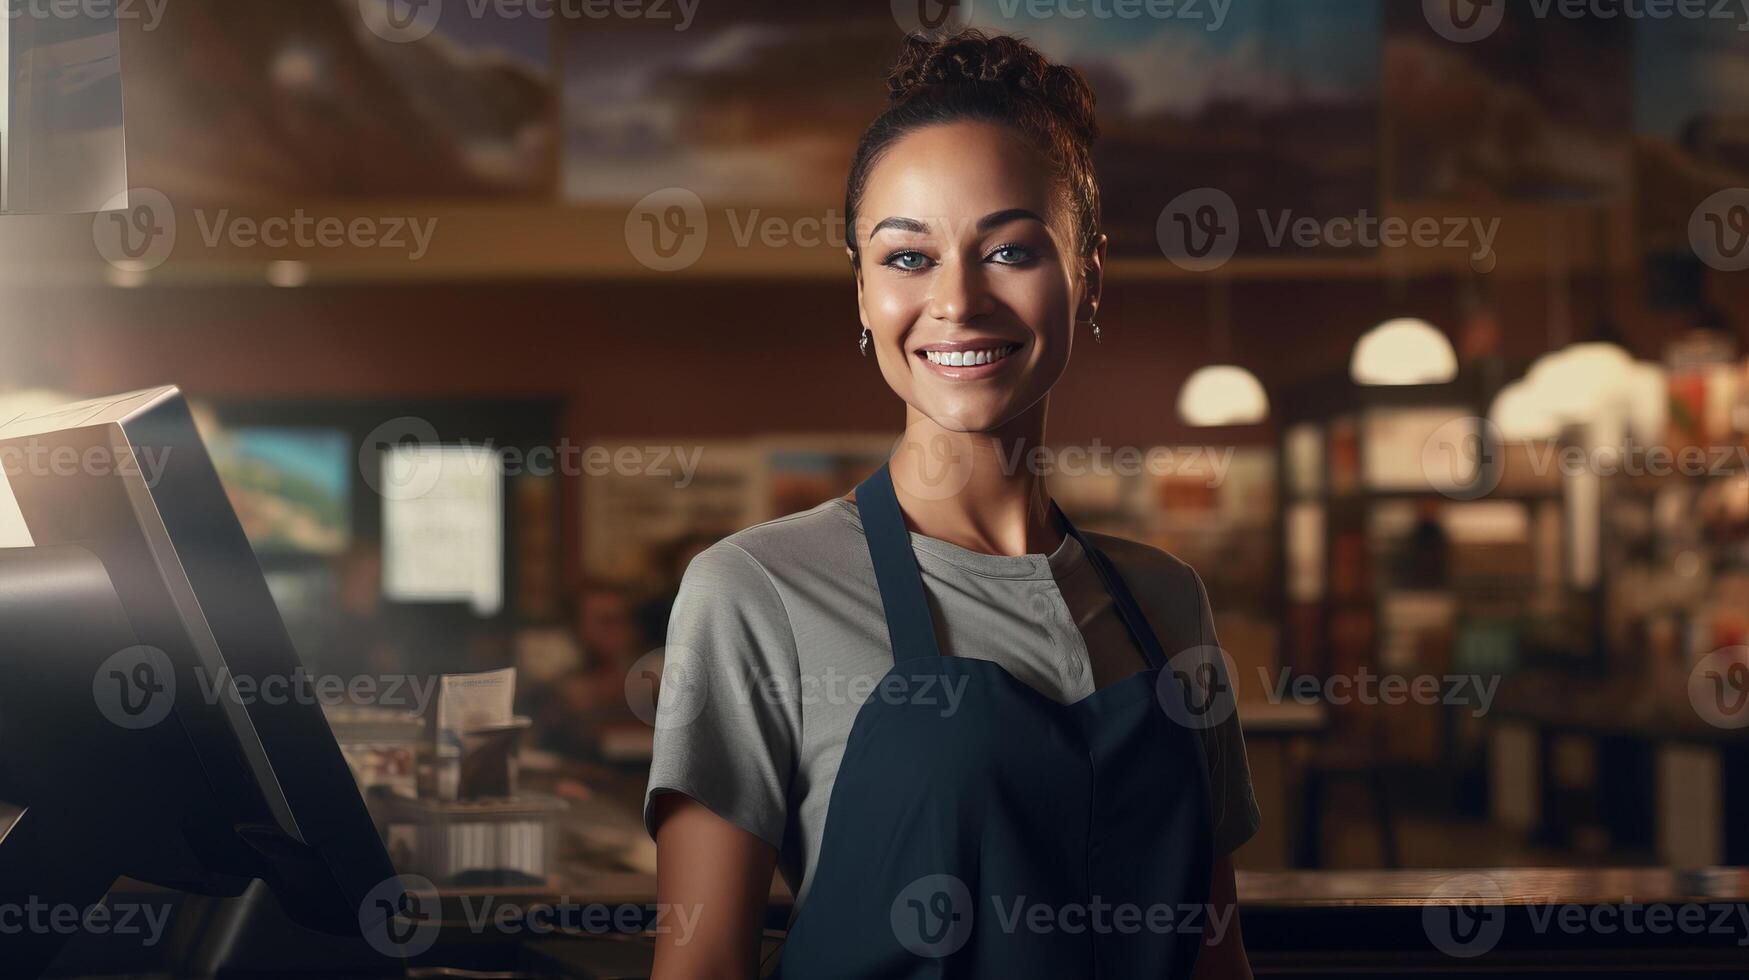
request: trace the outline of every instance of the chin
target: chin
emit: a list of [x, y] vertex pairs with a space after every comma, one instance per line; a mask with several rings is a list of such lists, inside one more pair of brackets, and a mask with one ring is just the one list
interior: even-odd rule
[[939, 407], [934, 410], [925, 410], [925, 414], [937, 425], [949, 431], [965, 433], [995, 432], [1016, 413], [1007, 406], [978, 405], [974, 406]]

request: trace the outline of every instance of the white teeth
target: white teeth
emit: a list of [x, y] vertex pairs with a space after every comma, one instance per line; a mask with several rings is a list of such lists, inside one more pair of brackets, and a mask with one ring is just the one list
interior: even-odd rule
[[1018, 349], [1018, 345], [1011, 344], [996, 348], [973, 351], [924, 351], [929, 362], [945, 366], [974, 366], [986, 364], [1002, 359]]

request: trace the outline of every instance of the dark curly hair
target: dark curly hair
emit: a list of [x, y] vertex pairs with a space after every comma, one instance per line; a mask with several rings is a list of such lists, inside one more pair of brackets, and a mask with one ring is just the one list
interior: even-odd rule
[[1094, 94], [1083, 76], [1073, 68], [1052, 63], [1023, 39], [969, 29], [945, 36], [910, 35], [886, 82], [892, 105], [870, 125], [858, 144], [850, 169], [845, 208], [852, 265], [860, 256], [855, 224], [869, 174], [884, 152], [901, 137], [923, 127], [963, 120], [985, 121], [1012, 127], [1032, 143], [1048, 160], [1075, 228], [1077, 256], [1090, 255], [1099, 237], [1100, 197], [1092, 161], [1092, 145], [1098, 134]]

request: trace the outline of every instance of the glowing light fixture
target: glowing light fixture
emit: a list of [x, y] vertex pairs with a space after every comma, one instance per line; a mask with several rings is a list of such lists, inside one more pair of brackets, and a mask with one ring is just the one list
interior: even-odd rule
[[1416, 318], [1397, 318], [1382, 322], [1362, 337], [1355, 347], [1350, 364], [1351, 377], [1357, 384], [1399, 386], [1449, 383], [1457, 376], [1458, 366], [1455, 351], [1445, 334], [1424, 320]]
[[1626, 385], [1633, 363], [1632, 357], [1615, 344], [1591, 341], [1573, 344], [1543, 356], [1533, 363], [1525, 381], [1541, 392], [1548, 408], [1564, 420], [1587, 421], [1607, 405]]
[[305, 262], [293, 260], [277, 260], [269, 263], [266, 272], [267, 281], [273, 286], [283, 288], [296, 288], [304, 285], [309, 281], [310, 269]]
[[1500, 432], [1500, 437], [1508, 441], [1537, 441], [1557, 438], [1561, 429], [1561, 419], [1548, 406], [1541, 390], [1521, 379], [1508, 385], [1497, 395], [1490, 411], [1489, 419]]
[[1203, 367], [1192, 374], [1180, 392], [1177, 408], [1183, 421], [1192, 426], [1206, 427], [1256, 424], [1266, 420], [1269, 410], [1267, 396], [1261, 383], [1250, 371], [1234, 365], [1223, 364]]

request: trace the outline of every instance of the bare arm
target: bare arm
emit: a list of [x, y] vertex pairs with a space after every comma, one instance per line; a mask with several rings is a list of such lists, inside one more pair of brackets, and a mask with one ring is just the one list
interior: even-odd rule
[[658, 848], [658, 906], [670, 928], [658, 932], [652, 980], [752, 980], [758, 976], [760, 941], [777, 853], [767, 842], [723, 819], [687, 795], [666, 792], [655, 798], [653, 820]]
[[1251, 980], [1252, 972], [1244, 946], [1240, 928], [1234, 870], [1229, 856], [1216, 860], [1211, 879], [1210, 907], [1205, 918], [1204, 944], [1193, 975], [1200, 980]]

